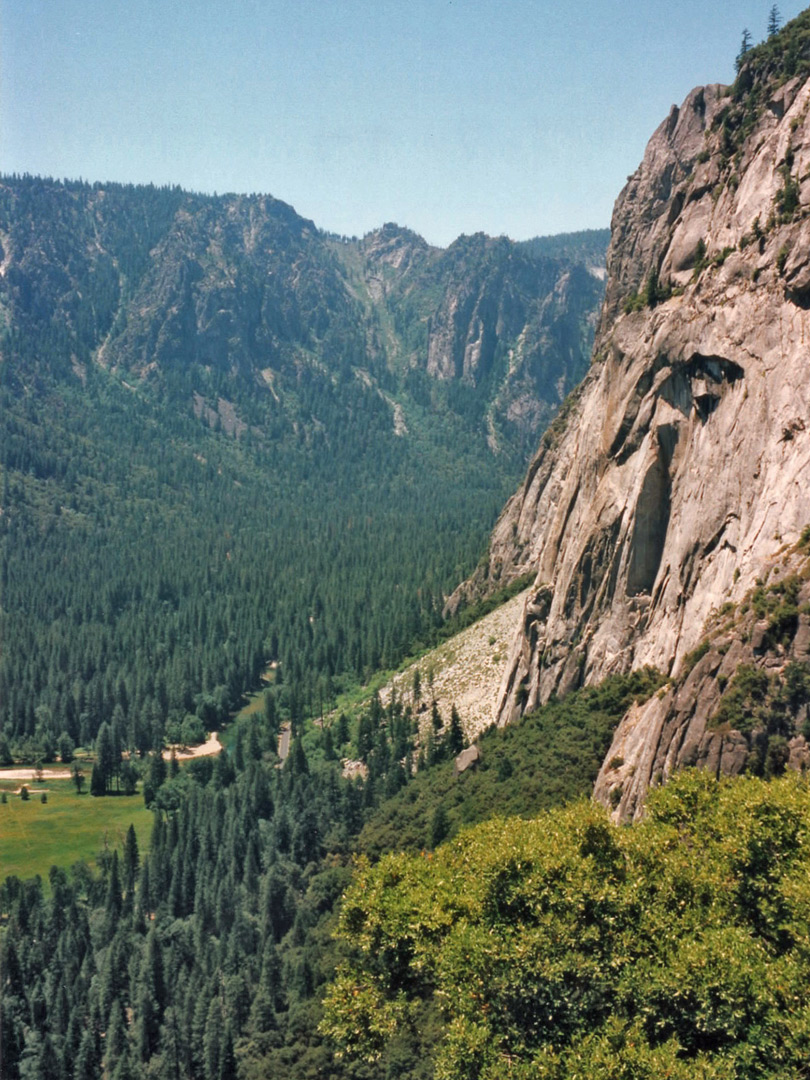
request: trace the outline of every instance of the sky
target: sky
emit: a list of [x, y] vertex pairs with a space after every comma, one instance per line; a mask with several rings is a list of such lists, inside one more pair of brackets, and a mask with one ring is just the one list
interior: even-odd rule
[[[659, 122], [698, 84], [731, 81], [744, 27], [756, 43], [766, 35], [769, 0], [644, 0], [399, 0], [50, 0], [0, 0], [0, 171], [95, 181], [171, 184], [202, 192], [268, 193], [289, 203], [324, 230], [359, 236], [391, 220], [444, 247], [460, 234], [481, 231], [516, 239], [609, 225], [614, 201]], [[805, 3], [785, 0], [778, 6], [785, 21], [801, 12]]]

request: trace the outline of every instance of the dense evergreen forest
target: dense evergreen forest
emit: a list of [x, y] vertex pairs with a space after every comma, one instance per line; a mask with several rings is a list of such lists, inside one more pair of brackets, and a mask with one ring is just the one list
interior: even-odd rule
[[[324, 986], [334, 975], [343, 951], [332, 941], [338, 900], [351, 880], [357, 852], [430, 851], [464, 826], [486, 820], [506, 807], [527, 816], [589, 791], [615, 724], [630, 701], [653, 693], [661, 678], [647, 672], [611, 680], [600, 689], [579, 691], [565, 709], [553, 704], [508, 731], [493, 731], [482, 739], [480, 767], [454, 780], [452, 757], [463, 743], [456, 717], [435, 715], [427, 737], [417, 743], [414, 700], [393, 699], [384, 709], [377, 698], [355, 721], [340, 715], [324, 728], [297, 725], [290, 755], [280, 769], [274, 752], [281, 690], [267, 690], [264, 712], [238, 722], [232, 754], [199, 760], [178, 770], [151, 754], [144, 789], [156, 813], [149, 854], [140, 853], [132, 830], [122, 850], [105, 851], [98, 876], [79, 863], [70, 873], [53, 868], [48, 881], [7, 878], [0, 888], [3, 1080], [70, 1080], [191, 1077], [197, 1080], [272, 1077], [430, 1077], [441, 1030], [439, 1014], [428, 1009], [426, 1023], [395, 1038], [379, 1064], [335, 1056], [339, 1047], [320, 1032]], [[361, 758], [368, 768], [366, 779], [344, 779], [337, 758]], [[420, 768], [415, 774], [406, 766], [418, 757]]]
[[601, 284], [576, 261], [531, 255], [503, 238], [463, 237], [443, 253], [394, 225], [355, 243], [329, 237], [270, 197], [198, 196], [173, 188], [106, 186], [11, 177], [0, 182], [0, 463], [2, 482], [0, 565], [0, 760], [51, 760], [61, 738], [89, 748], [106, 722], [117, 744], [143, 753], [187, 732], [218, 726], [269, 665], [306, 709], [333, 701], [336, 690], [394, 662], [441, 624], [444, 597], [476, 565], [494, 517], [521, 473], [534, 431], [585, 369]]
[[[122, 849], [101, 852], [98, 875], [80, 863], [43, 881], [6, 878], [0, 888], [2, 1077], [92, 1078], [377, 1075], [365, 1066], [341, 1062], [318, 1030], [320, 992], [336, 966], [330, 931], [356, 848], [386, 849], [388, 820], [381, 808], [411, 788], [427, 819], [415, 819], [403, 844], [435, 844], [459, 828], [459, 811], [425, 786], [463, 745], [459, 717], [434, 714], [426, 742], [419, 742], [411, 704], [398, 702], [319, 728], [308, 722], [329, 710], [338, 693], [445, 631], [444, 598], [476, 564], [495, 516], [517, 481], [545, 423], [586, 368], [602, 284], [576, 253], [537, 254], [503, 238], [463, 237], [444, 252], [391, 225], [357, 242], [326, 236], [284, 204], [266, 197], [203, 197], [181, 191], [7, 177], [0, 185], [0, 763], [68, 760], [79, 745], [95, 755], [88, 799], [114, 793], [148, 803], [156, 817], [149, 853], [139, 852], [134, 830]], [[193, 741], [222, 724], [264, 674], [270, 679], [263, 713], [236, 726], [229, 752], [178, 768], [160, 755], [166, 741]], [[282, 769], [274, 752], [280, 722], [293, 725], [292, 750]], [[344, 779], [340, 757], [364, 761], [365, 779]], [[464, 820], [492, 813], [486, 789]], [[605, 720], [585, 740], [602, 747]]]

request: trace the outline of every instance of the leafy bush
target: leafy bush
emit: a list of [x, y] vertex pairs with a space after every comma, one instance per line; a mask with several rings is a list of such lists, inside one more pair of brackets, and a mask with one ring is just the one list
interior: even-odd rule
[[327, 991], [322, 1031], [350, 1052], [375, 1062], [426, 1008], [441, 1018], [431, 1053], [437, 1077], [491, 1080], [502, 1076], [570, 1078], [741, 1077], [771, 1078], [802, 1075], [810, 1024], [805, 992], [810, 968], [805, 942], [810, 934], [810, 794], [804, 780], [717, 782], [706, 773], [687, 773], [651, 795], [647, 820], [629, 828], [611, 827], [602, 810], [584, 802], [533, 821], [496, 820], [469, 830], [431, 855], [391, 855], [374, 867], [362, 866], [343, 902], [339, 935], [352, 952]]
[[769, 687], [768, 675], [762, 670], [751, 664], [740, 664], [731, 680], [711, 721], [711, 726], [716, 728], [726, 726], [744, 733], [750, 733], [762, 718], [762, 708], [766, 700]]

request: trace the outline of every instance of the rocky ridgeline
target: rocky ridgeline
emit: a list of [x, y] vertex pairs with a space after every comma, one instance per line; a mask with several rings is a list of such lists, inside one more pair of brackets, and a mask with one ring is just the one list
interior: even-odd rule
[[[256, 403], [272, 399], [287, 413], [296, 409], [301, 383], [320, 383], [324, 397], [335, 398], [354, 379], [361, 396], [376, 393], [389, 403], [396, 435], [410, 433], [400, 410], [414, 399], [429, 409], [436, 382], [463, 384], [457, 394], [445, 384], [451, 408], [489, 447], [524, 462], [555, 410], [586, 369], [604, 288], [598, 260], [605, 255], [606, 233], [574, 234], [570, 256], [562, 243], [552, 258], [526, 244], [480, 234], [460, 237], [446, 249], [433, 248], [411, 231], [389, 224], [359, 240], [327, 235], [284, 203], [269, 196], [206, 196], [170, 189], [58, 182], [30, 177], [0, 178], [0, 322], [15, 326], [33, 342], [47, 325], [49, 338], [72, 360], [58, 375], [84, 381], [95, 362], [138, 385], [174, 395], [180, 405], [238, 438], [253, 426]], [[579, 237], [594, 238], [581, 252], [575, 245]], [[41, 374], [40, 348], [31, 369]]]
[[492, 238], [481, 233], [460, 237], [446, 249], [437, 249], [409, 230], [388, 224], [362, 238], [360, 272], [371, 306], [371, 321], [385, 329], [381, 336], [393, 366], [404, 371], [424, 370], [433, 380], [454, 382], [485, 396], [489, 443], [494, 452], [501, 448], [499, 432], [508, 432], [532, 446], [567, 392], [583, 375], [604, 287], [597, 267], [588, 266], [579, 252], [567, 255], [564, 248], [553, 258], [534, 251], [529, 243], [516, 243], [504, 237]]
[[[544, 439], [521, 488], [508, 503], [492, 535], [488, 564], [463, 588], [470, 595], [533, 569], [537, 578], [515, 636], [498, 706], [499, 723], [507, 723], [548, 698], [615, 673], [651, 664], [676, 679], [723, 604], [738, 604], [771, 573], [777, 552], [796, 543], [810, 519], [810, 387], [807, 363], [810, 319], [810, 81], [775, 76], [773, 65], [751, 66], [732, 89], [714, 85], [693, 91], [654, 133], [641, 164], [618, 199], [613, 216], [606, 297], [590, 372]], [[719, 693], [714, 677], [745, 657], [729, 645], [722, 667], [707, 656], [678, 688], [626, 717], [610, 758], [622, 758], [622, 773], [611, 779], [606, 765], [596, 791], [624, 817], [639, 812], [648, 784], [684, 764], [700, 761], [733, 773], [742, 767], [741, 756], [728, 753], [734, 733], [700, 740]]]

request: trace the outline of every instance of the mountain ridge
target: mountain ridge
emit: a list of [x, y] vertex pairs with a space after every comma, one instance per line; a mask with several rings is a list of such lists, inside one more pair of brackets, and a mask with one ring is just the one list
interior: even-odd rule
[[[449, 257], [410, 234], [395, 233], [413, 254], [414, 272], [384, 266], [391, 300], [369, 289], [376, 268], [358, 242], [340, 242], [272, 196], [200, 196], [174, 188], [109, 186], [12, 177], [0, 181], [0, 429], [3, 653], [0, 657], [0, 723], [18, 756], [37, 757], [66, 732], [76, 744], [91, 742], [116, 709], [124, 742], [146, 749], [215, 697], [220, 721], [273, 660], [298, 687], [306, 671], [329, 687], [389, 665], [440, 622], [444, 596], [474, 565], [480, 543], [526, 459], [534, 430], [584, 369], [602, 283], [586, 278], [587, 293], [545, 305], [531, 291], [571, 277], [570, 263], [526, 255], [509, 241], [463, 241]], [[447, 341], [462, 352], [487, 327], [486, 367], [442, 379], [430, 374], [428, 321], [444, 311]], [[508, 354], [527, 325], [537, 331], [517, 389], [531, 400], [527, 418], [509, 418]], [[457, 320], [447, 316], [463, 289], [467, 299]]]

